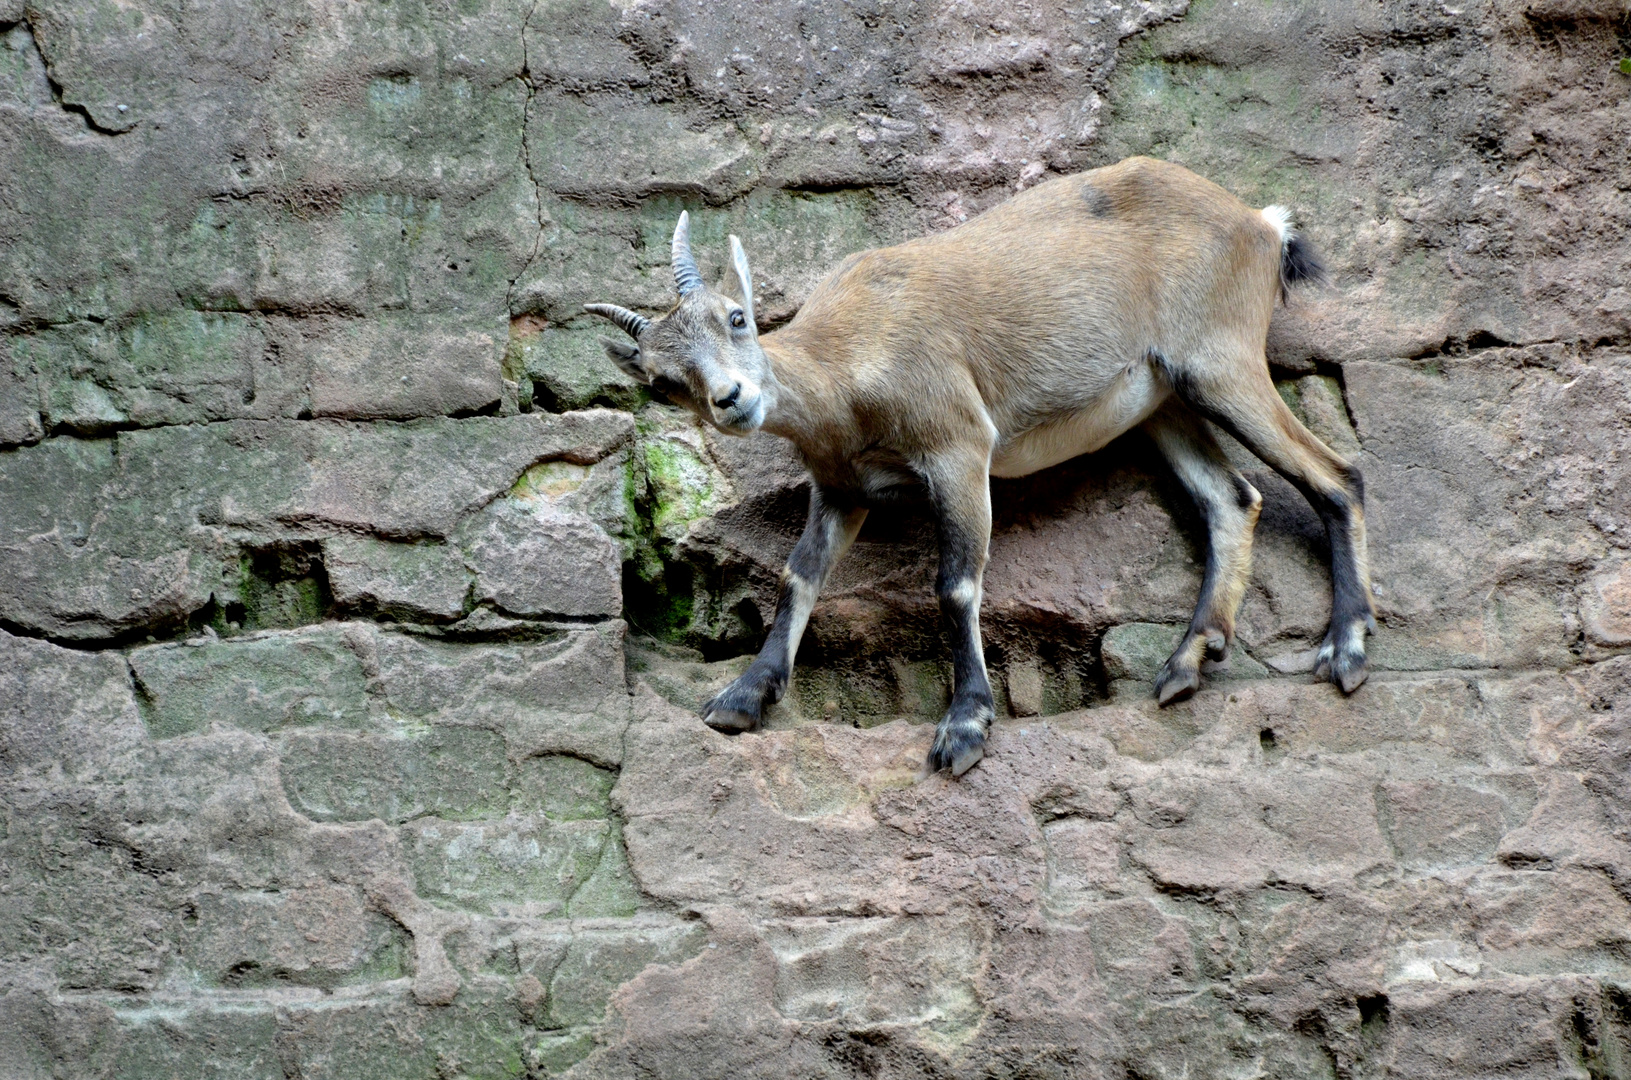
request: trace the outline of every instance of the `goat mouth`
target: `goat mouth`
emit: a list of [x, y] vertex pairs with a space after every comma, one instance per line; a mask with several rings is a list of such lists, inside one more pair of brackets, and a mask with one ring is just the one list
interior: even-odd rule
[[716, 424], [723, 432], [738, 435], [745, 435], [757, 430], [762, 425], [764, 418], [763, 398], [761, 394], [748, 402], [738, 404], [721, 414]]

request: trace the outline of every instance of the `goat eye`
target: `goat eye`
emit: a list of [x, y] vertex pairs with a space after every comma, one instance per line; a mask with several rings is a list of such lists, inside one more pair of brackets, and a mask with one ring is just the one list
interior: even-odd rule
[[729, 318], [729, 323], [732, 328], [740, 329], [746, 327], [746, 320], [744, 312], [740, 310], [737, 310], [732, 312]]

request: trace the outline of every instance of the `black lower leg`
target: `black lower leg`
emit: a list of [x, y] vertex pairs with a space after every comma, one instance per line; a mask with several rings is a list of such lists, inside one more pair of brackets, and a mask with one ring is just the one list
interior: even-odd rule
[[1376, 628], [1364, 552], [1363, 486], [1359, 471], [1348, 468], [1344, 493], [1312, 498], [1326, 526], [1331, 552], [1332, 586], [1332, 614], [1329, 629], [1317, 655], [1316, 675], [1328, 678], [1350, 694], [1365, 681], [1368, 673], [1364, 636]]
[[1208, 556], [1197, 606], [1185, 635], [1158, 673], [1154, 685], [1157, 701], [1162, 705], [1186, 698], [1198, 690], [1201, 684], [1200, 666], [1203, 659], [1221, 660], [1227, 655], [1228, 637], [1214, 616], [1217, 596], [1229, 571], [1216, 544], [1209, 543]]
[[1204, 659], [1223, 660], [1233, 635], [1234, 620], [1249, 573], [1252, 534], [1261, 506], [1261, 495], [1230, 465], [1209, 428], [1191, 412], [1176, 406], [1165, 409], [1145, 426], [1194, 501], [1206, 527], [1207, 546], [1204, 573], [1197, 604], [1186, 634], [1157, 675], [1154, 692], [1162, 705], [1194, 693], [1201, 685], [1200, 666]]
[[981, 580], [987, 537], [983, 530], [977, 537], [954, 522], [941, 522], [941, 564], [935, 587], [950, 636], [954, 673], [954, 685], [951, 705], [938, 725], [928, 762], [932, 771], [950, 767], [954, 775], [960, 775], [980, 760], [994, 711], [992, 694], [983, 656], [983, 646], [979, 623]]
[[782, 573], [776, 613], [763, 647], [745, 672], [701, 708], [704, 721], [719, 730], [730, 732], [751, 730], [761, 725], [764, 708], [781, 700], [789, 684], [798, 643], [827, 574], [858, 529], [865, 512], [835, 500], [813, 486], [810, 511], [805, 528]]
[[1351, 692], [1364, 682], [1368, 674], [1364, 643], [1365, 635], [1375, 627], [1366, 566], [1362, 477], [1357, 469], [1345, 463], [1303, 428], [1268, 387], [1257, 407], [1239, 408], [1203, 391], [1179, 371], [1168, 370], [1176, 393], [1201, 415], [1222, 427], [1299, 489], [1325, 523], [1331, 551], [1333, 597], [1331, 625], [1317, 655], [1315, 672]]

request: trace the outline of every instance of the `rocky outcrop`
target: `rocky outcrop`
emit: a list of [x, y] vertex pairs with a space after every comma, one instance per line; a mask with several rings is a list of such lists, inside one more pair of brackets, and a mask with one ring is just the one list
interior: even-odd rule
[[[1623, 6], [1586, 0], [1427, 5], [1400, 0], [1257, 3], [499, 1], [456, 5], [0, 4], [0, 685], [0, 1074], [22, 1077], [1438, 1077], [1631, 1075], [1631, 293]], [[752, 258], [766, 328], [784, 322], [844, 253], [953, 225], [1031, 183], [1138, 152], [1184, 163], [1254, 203], [1290, 205], [1333, 269], [1330, 289], [1295, 293], [1270, 332], [1272, 374], [1298, 416], [1363, 469], [1380, 620], [1371, 681], [1350, 699], [1307, 674], [1329, 610], [1323, 534], [1298, 494], [1234, 447], [1266, 502], [1236, 651], [1191, 701], [1157, 710], [1148, 685], [1194, 604], [1201, 550], [1196, 514], [1139, 435], [1030, 479], [998, 482], [984, 628], [1001, 712], [986, 760], [959, 781], [920, 774], [950, 673], [933, 603], [933, 536], [913, 509], [875, 513], [814, 614], [793, 688], [761, 733], [726, 739], [693, 712], [756, 648], [807, 498], [798, 462], [774, 438], [724, 439], [653, 399], [605, 362], [581, 303], [668, 304], [667, 233], [684, 206], [706, 274], [736, 232]]]

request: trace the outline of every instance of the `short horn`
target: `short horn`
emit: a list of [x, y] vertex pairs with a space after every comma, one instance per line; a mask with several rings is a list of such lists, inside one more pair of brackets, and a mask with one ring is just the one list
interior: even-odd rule
[[690, 250], [688, 213], [682, 211], [674, 232], [671, 246], [673, 271], [678, 291], [682, 297], [704, 288], [703, 280]]
[[638, 339], [650, 325], [649, 320], [628, 309], [616, 305], [596, 303], [583, 306], [585, 311], [608, 319], [632, 337]]

